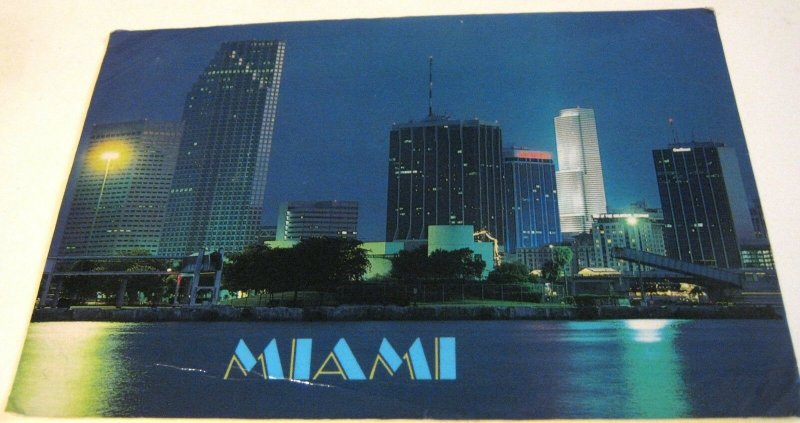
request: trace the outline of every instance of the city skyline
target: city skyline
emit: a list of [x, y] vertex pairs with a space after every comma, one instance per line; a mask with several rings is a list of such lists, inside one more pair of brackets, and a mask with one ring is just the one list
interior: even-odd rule
[[[659, 203], [653, 168], [647, 165], [651, 150], [665, 145], [672, 139], [667, 119], [672, 116], [682, 138], [693, 131], [697, 139], [713, 138], [735, 147], [741, 160], [746, 160], [743, 138], [713, 17], [703, 10], [662, 12], [493, 16], [461, 16], [259, 25], [188, 30], [171, 40], [171, 31], [118, 32], [112, 38], [86, 124], [136, 117], [162, 118], [179, 116], [181, 99], [220, 42], [239, 38], [286, 39], [288, 53], [275, 131], [263, 222], [274, 221], [279, 203], [287, 200], [352, 199], [362, 204], [360, 238], [370, 240], [384, 238], [387, 143], [385, 133], [395, 123], [422, 119], [426, 108], [428, 56], [435, 56], [433, 104], [437, 111], [461, 118], [477, 117], [502, 126], [504, 145], [517, 145], [544, 151], [556, 151], [552, 119], [562, 108], [579, 106], [596, 110], [603, 163], [625, 161], [605, 174], [609, 209], [619, 209], [642, 198], [652, 205]], [[472, 72], [460, 72], [462, 52], [477, 48], [474, 58], [465, 59]], [[756, 194], [750, 168], [742, 165], [750, 198]], [[592, 35], [602, 34], [602, 44], [613, 51], [596, 51]], [[570, 37], [559, 37], [557, 29], [570, 25], [576, 29]], [[666, 43], [667, 48], [654, 52], [649, 47], [652, 42]], [[175, 51], [189, 41], [197, 48], [190, 51]], [[346, 49], [358, 49], [359, 55], [351, 55]], [[444, 41], [425, 46], [424, 40]], [[651, 30], [642, 35], [641, 27], [648, 25]]]

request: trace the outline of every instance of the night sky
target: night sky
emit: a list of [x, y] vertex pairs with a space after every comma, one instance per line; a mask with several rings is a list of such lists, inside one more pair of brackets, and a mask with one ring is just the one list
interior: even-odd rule
[[427, 114], [428, 56], [434, 56], [434, 111], [456, 119], [479, 118], [502, 126], [504, 146], [515, 145], [556, 152], [553, 119], [562, 108], [579, 107], [594, 108], [609, 210], [619, 210], [643, 198], [651, 207], [660, 205], [650, 150], [667, 146], [672, 137], [667, 120], [672, 117], [680, 141], [720, 141], [736, 148], [750, 198], [757, 196], [714, 16], [704, 9], [687, 11], [459, 16], [254, 25], [187, 30], [116, 32], [112, 36], [89, 111], [82, 141], [86, 142], [92, 124], [142, 119], [180, 120], [186, 95], [223, 41], [258, 39], [286, 41], [286, 52], [267, 187], [264, 223], [275, 225], [278, 203], [293, 200], [358, 200], [360, 207], [359, 233], [362, 240], [382, 240], [384, 235], [388, 162], [388, 135], [392, 123], [423, 119]]

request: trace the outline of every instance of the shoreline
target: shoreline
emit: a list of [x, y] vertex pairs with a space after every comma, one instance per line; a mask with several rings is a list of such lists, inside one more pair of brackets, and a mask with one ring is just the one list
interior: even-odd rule
[[783, 319], [782, 315], [771, 306], [748, 306], [740, 305], [730, 306], [714, 305], [692, 306], [683, 305], [632, 307], [599, 306], [579, 307], [469, 306], [436, 305], [417, 306], [346, 305], [335, 307], [324, 306], [299, 308], [283, 307], [243, 307], [221, 306], [113, 308], [50, 308], [34, 310], [30, 322], [81, 321], [135, 322], [228, 321], [437, 321], [460, 320], [601, 320], [624, 319]]

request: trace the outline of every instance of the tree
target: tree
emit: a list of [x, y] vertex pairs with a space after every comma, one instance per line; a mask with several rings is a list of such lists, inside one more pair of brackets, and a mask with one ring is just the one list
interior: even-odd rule
[[[63, 283], [61, 291], [61, 296], [65, 298], [69, 298], [81, 303], [89, 299], [95, 300], [98, 291], [103, 291], [102, 287], [103, 281], [97, 277], [91, 276], [63, 276], [61, 280]], [[87, 272], [96, 270], [98, 264], [90, 260], [79, 260], [72, 263], [67, 269], [70, 271], [82, 271]]]
[[427, 246], [422, 246], [414, 250], [399, 252], [397, 256], [392, 259], [392, 277], [408, 283], [425, 280], [460, 279], [472, 280], [480, 278], [486, 265], [484, 261], [476, 256], [472, 250], [466, 248], [452, 251], [436, 250], [428, 256], [427, 251]]
[[267, 246], [261, 245], [251, 245], [246, 247], [242, 252], [234, 253], [228, 255], [230, 262], [225, 265], [224, 272], [224, 283], [227, 289], [234, 291], [243, 291], [267, 289], [269, 285], [266, 269], [265, 269], [269, 262], [269, 254], [270, 250]]
[[[163, 295], [163, 290], [164, 278], [156, 275], [150, 276], [138, 275], [140, 276], [122, 277], [114, 277], [117, 290], [119, 294], [119, 284], [124, 284], [124, 291], [130, 300], [138, 297], [140, 292], [143, 293], [147, 301], [152, 303], [157, 298]], [[107, 263], [108, 270], [136, 272], [162, 271], [166, 270], [165, 263], [160, 260], [149, 258], [150, 252], [145, 249], [134, 249], [120, 252], [120, 255], [127, 256], [141, 256], [141, 259], [127, 260]]]
[[230, 262], [225, 264], [223, 275], [225, 288], [236, 291], [266, 291], [272, 293], [293, 289], [297, 264], [296, 255], [294, 249], [273, 249], [263, 245], [249, 245], [241, 252], [228, 255]]
[[545, 280], [551, 283], [557, 282], [560, 276], [565, 275], [566, 266], [571, 262], [573, 255], [571, 248], [563, 246], [557, 246], [555, 247], [551, 247], [551, 251], [552, 259], [544, 263], [542, 267], [542, 275]]
[[557, 265], [552, 261], [547, 260], [542, 266], [542, 276], [544, 280], [550, 283], [556, 283], [560, 274], [560, 271]]
[[428, 257], [428, 273], [427, 277], [433, 279], [447, 279], [460, 277], [465, 271], [460, 255], [453, 252], [439, 249], [432, 252]]
[[[149, 302], [160, 301], [168, 291], [165, 278], [157, 275], [135, 275], [127, 276], [123, 275], [113, 276], [84, 275], [86, 276], [65, 276], [61, 295], [81, 302], [95, 298], [99, 292], [106, 297], [120, 297], [118, 302], [123, 300], [126, 295], [130, 299], [138, 298], [141, 291]], [[119, 252], [119, 256], [141, 256], [141, 258], [127, 259], [116, 258], [92, 260], [79, 260], [74, 262], [68, 267], [68, 271], [97, 272], [147, 272], [162, 271], [166, 269], [166, 264], [161, 260], [150, 258], [148, 249], [133, 249]]]
[[391, 258], [392, 265], [390, 273], [391, 277], [408, 283], [423, 279], [428, 277], [428, 261], [427, 246], [423, 245], [413, 250], [401, 250], [396, 256]]
[[481, 258], [476, 256], [472, 250], [465, 248], [451, 252], [457, 256], [460, 264], [459, 277], [470, 280], [480, 279], [486, 266], [486, 264]]
[[517, 262], [504, 262], [497, 267], [488, 275], [487, 282], [497, 284], [510, 284], [533, 283], [534, 279], [530, 274], [529, 270], [524, 264]]
[[335, 291], [338, 286], [354, 283], [361, 280], [369, 265], [369, 261], [360, 241], [341, 238], [309, 238], [302, 241], [293, 247], [273, 249], [263, 245], [247, 246], [243, 252], [230, 255], [230, 263], [225, 265], [224, 279], [226, 288], [233, 290], [251, 290], [273, 292], [293, 291], [296, 303], [299, 291]]
[[350, 284], [361, 280], [369, 267], [369, 262], [366, 252], [361, 246], [361, 242], [353, 239], [325, 237], [304, 239], [293, 248], [296, 253], [296, 268], [300, 288], [311, 289], [319, 291], [334, 291], [338, 286]]
[[566, 266], [571, 262], [573, 255], [572, 250], [568, 247], [559, 246], [555, 247], [551, 247], [552, 260], [545, 262], [542, 267], [542, 277], [548, 282], [554, 285], [558, 284], [560, 276], [564, 275], [564, 292], [566, 292]]
[[567, 265], [572, 261], [573, 255], [572, 249], [568, 247], [562, 246], [557, 246], [553, 248], [553, 262], [556, 266], [558, 270], [559, 274], [564, 274]]

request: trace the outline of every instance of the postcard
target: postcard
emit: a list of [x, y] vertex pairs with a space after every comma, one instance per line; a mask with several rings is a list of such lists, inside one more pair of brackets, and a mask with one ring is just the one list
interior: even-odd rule
[[42, 417], [525, 419], [780, 417], [799, 415], [798, 372], [770, 239], [714, 14], [710, 8], [654, 11], [462, 15], [299, 22], [113, 32], [86, 117], [36, 299], [31, 322], [7, 405], [8, 413]]

